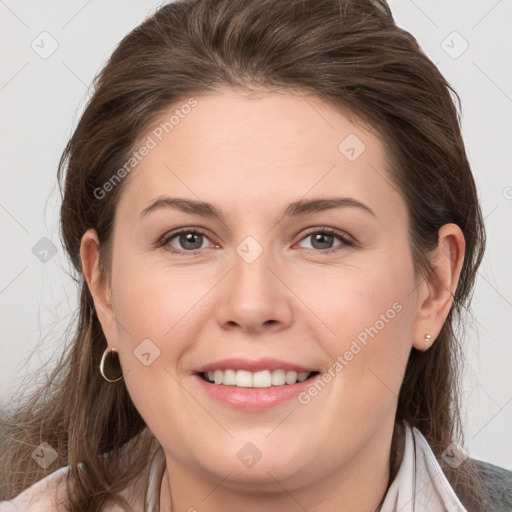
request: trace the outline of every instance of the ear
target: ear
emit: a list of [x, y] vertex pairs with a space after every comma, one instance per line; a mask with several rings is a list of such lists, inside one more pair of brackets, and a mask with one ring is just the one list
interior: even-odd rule
[[419, 286], [417, 311], [414, 332], [413, 346], [420, 351], [425, 351], [432, 345], [439, 334], [453, 304], [453, 298], [459, 279], [465, 255], [465, 242], [463, 233], [457, 225], [451, 223], [442, 226], [438, 233], [438, 245], [429, 255], [429, 260], [433, 269], [433, 274], [423, 281]]
[[83, 236], [81, 241], [80, 254], [84, 278], [86, 282], [93, 299], [96, 312], [109, 346], [111, 349], [117, 347], [117, 334], [114, 310], [111, 299], [111, 290], [109, 280], [106, 275], [102, 277], [99, 266], [99, 242], [95, 229], [89, 229]]

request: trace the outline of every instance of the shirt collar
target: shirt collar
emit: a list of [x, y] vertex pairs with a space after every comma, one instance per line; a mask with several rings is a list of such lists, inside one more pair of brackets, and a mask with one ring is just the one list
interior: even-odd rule
[[428, 443], [419, 430], [406, 425], [405, 444], [403, 459], [397, 475], [389, 488], [379, 512], [429, 512], [434, 511], [467, 512], [450, 485]]

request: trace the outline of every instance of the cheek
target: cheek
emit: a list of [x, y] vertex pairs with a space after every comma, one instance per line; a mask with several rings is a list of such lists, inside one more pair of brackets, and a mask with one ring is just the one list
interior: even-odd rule
[[372, 339], [380, 342], [373, 344], [376, 351], [393, 351], [394, 346], [398, 347], [409, 343], [414, 309], [414, 294], [415, 280], [412, 262], [406, 257], [399, 259], [389, 256], [378, 262], [340, 267], [338, 271], [332, 269], [308, 272], [308, 279], [295, 278], [294, 289], [300, 297], [304, 297], [308, 307], [315, 315], [316, 324], [321, 323], [324, 336], [318, 336], [318, 341], [322, 340], [331, 355], [343, 353], [356, 341], [362, 347], [370, 347]]
[[193, 320], [199, 309], [197, 305], [207, 288], [213, 286], [215, 281], [207, 276], [203, 278], [195, 272], [192, 279], [190, 269], [171, 268], [160, 262], [146, 262], [144, 258], [120, 258], [113, 274], [113, 288], [115, 292], [115, 308], [119, 334], [125, 346], [129, 344], [132, 350], [136, 350], [137, 346], [145, 339], [151, 339], [163, 353], [173, 352], [179, 353], [186, 347], [182, 346], [191, 338], [190, 329], [198, 325]]
[[[414, 308], [411, 291], [414, 285], [412, 266], [408, 268], [406, 261], [399, 272], [392, 266], [387, 266], [386, 270], [367, 274], [364, 278], [345, 281], [345, 293], [337, 303], [337, 307], [332, 312], [336, 311], [338, 320], [336, 326], [339, 337], [333, 348], [337, 356], [342, 355], [346, 364], [345, 371], [346, 379], [364, 380], [364, 384], [374, 388], [373, 384], [382, 388], [388, 387], [392, 391], [398, 393], [406, 360], [410, 351]], [[378, 384], [380, 378], [384, 380], [384, 386]]]
[[[150, 427], [156, 431], [162, 426], [164, 432], [177, 428], [176, 432], [187, 430], [186, 426], [179, 427], [186, 417], [188, 408], [193, 407], [190, 416], [201, 415], [201, 411], [196, 409], [179, 382], [189, 375], [190, 369], [184, 362], [184, 356], [193, 346], [204, 328], [205, 318], [204, 308], [207, 303], [204, 299], [206, 293], [215, 286], [219, 278], [210, 272], [191, 272], [190, 268], [165, 265], [165, 259], [161, 262], [149, 262], [143, 257], [119, 258], [112, 276], [120, 357], [126, 385], [134, 403]], [[179, 415], [173, 414], [176, 410], [182, 411]]]
[[[146, 264], [143, 259], [120, 258], [112, 278], [112, 285], [115, 292], [114, 300], [119, 339], [119, 352], [126, 386], [136, 407], [153, 433], [160, 439], [186, 438], [194, 433], [190, 430], [190, 418], [200, 417], [204, 413], [183, 389], [179, 382], [186, 372], [180, 365], [181, 358], [190, 348], [197, 337], [202, 324], [197, 317], [201, 310], [199, 306], [193, 307], [204, 294], [208, 283], [196, 276], [190, 280], [190, 272], [170, 270], [157, 265]], [[187, 446], [191, 445], [194, 439], [189, 439]]]
[[[404, 257], [400, 262], [389, 258], [375, 269], [354, 270], [336, 279], [331, 279], [329, 288], [321, 294], [312, 288], [307, 292], [316, 297], [317, 305], [324, 321], [334, 333], [324, 339], [323, 347], [330, 361], [323, 370], [325, 381], [316, 389], [310, 388], [302, 398], [302, 403], [310, 407], [311, 417], [322, 418], [329, 414], [336, 431], [355, 439], [360, 437], [366, 428], [370, 430], [394, 412], [409, 353], [411, 348], [415, 306], [414, 299], [414, 273], [411, 261]], [[326, 401], [337, 406], [327, 413]], [[346, 411], [350, 411], [351, 419], [347, 421]]]

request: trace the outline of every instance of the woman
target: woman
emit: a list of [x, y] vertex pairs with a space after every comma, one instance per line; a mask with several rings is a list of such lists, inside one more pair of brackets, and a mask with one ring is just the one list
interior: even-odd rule
[[123, 39], [96, 81], [94, 93], [62, 157], [58, 178], [63, 179], [62, 233], [65, 246], [82, 282], [79, 322], [72, 347], [63, 357], [48, 386], [8, 421], [1, 461], [4, 503], [0, 510], [90, 511], [347, 510], [359, 511], [506, 510], [512, 499], [504, 490], [510, 473], [469, 459], [455, 441], [459, 427], [457, 386], [458, 348], [453, 325], [468, 304], [486, 240], [481, 213], [449, 86], [408, 33], [396, 27], [385, 2], [186, 0], [168, 4]]

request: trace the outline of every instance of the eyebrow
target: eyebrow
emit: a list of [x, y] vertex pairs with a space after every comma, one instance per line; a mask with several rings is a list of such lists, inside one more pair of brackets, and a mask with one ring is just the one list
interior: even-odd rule
[[[363, 203], [352, 198], [336, 197], [332, 198], [321, 198], [309, 200], [301, 200], [291, 203], [284, 212], [283, 217], [294, 217], [302, 215], [324, 211], [337, 208], [356, 208], [366, 212], [375, 217], [376, 216], [372, 209]], [[200, 216], [218, 219], [224, 221], [224, 216], [222, 212], [212, 204], [205, 202], [179, 198], [161, 197], [156, 200], [141, 212], [140, 217], [141, 218], [154, 211], [162, 209], [175, 208], [187, 213], [195, 214]]]

